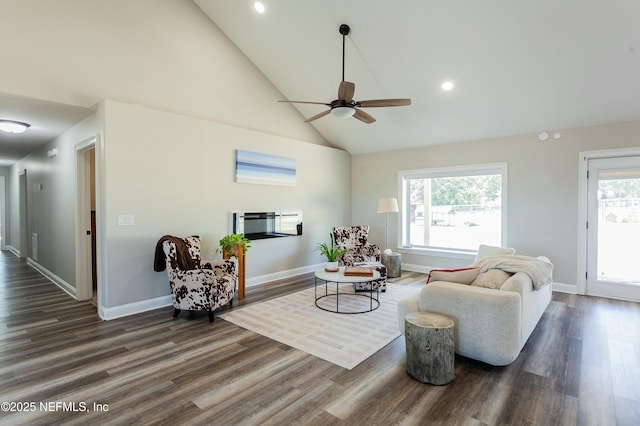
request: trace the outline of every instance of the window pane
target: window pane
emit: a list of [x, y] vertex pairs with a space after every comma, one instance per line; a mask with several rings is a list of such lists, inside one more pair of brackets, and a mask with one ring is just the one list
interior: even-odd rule
[[433, 178], [414, 178], [406, 180], [409, 193], [406, 198], [408, 202], [409, 244], [413, 246], [422, 246], [476, 250], [480, 244], [501, 246], [502, 214], [502, 174], [483, 174], [481, 175], [441, 177]]
[[640, 170], [630, 170], [622, 173], [618, 172], [600, 172], [598, 183], [598, 234], [597, 257], [597, 280], [612, 281], [622, 281], [630, 283], [640, 283], [640, 265], [637, 260], [640, 252]]

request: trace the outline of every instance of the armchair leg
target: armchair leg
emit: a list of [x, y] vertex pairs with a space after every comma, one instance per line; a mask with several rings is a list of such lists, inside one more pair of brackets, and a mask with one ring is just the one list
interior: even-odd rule
[[181, 311], [180, 309], [175, 308], [174, 311], [173, 316], [174, 318], [178, 317]]
[[214, 322], [214, 313], [213, 311], [209, 311], [208, 314], [209, 322], [212, 323]]

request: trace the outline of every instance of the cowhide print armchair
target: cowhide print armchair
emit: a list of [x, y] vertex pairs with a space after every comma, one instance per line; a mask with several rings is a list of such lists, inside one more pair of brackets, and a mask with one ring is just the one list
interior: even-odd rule
[[195, 236], [181, 238], [186, 244], [189, 253], [183, 253], [193, 265], [193, 269], [181, 269], [176, 244], [170, 240], [162, 243], [165, 256], [167, 273], [171, 290], [174, 309], [174, 317], [178, 316], [182, 310], [198, 311], [208, 311], [209, 322], [213, 322], [215, 309], [228, 303], [232, 304], [237, 284], [237, 277], [235, 267], [235, 263], [231, 260], [202, 261], [200, 255], [200, 238]]
[[[350, 251], [339, 257], [338, 261], [340, 266], [371, 266], [380, 273], [381, 278], [373, 283], [374, 288], [378, 288], [384, 292], [386, 289], [387, 269], [381, 262], [381, 253], [380, 248], [377, 244], [369, 243], [368, 240], [369, 225], [334, 227], [333, 230], [334, 239], [336, 246]], [[355, 284], [355, 290], [367, 290], [364, 284]]]

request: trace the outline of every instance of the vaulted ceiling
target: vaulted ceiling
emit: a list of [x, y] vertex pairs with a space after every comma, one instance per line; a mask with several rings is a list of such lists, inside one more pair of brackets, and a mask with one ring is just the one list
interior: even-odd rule
[[[332, 1], [264, 0], [265, 12], [259, 15], [253, 8], [254, 1], [194, 0], [206, 13], [288, 99], [328, 102], [336, 98], [341, 75], [341, 36], [338, 31], [340, 24], [348, 24], [352, 30], [346, 41], [346, 80], [356, 83], [356, 99], [412, 98], [412, 106], [404, 107], [367, 109], [378, 121], [368, 125], [351, 118], [345, 120], [326, 116], [311, 123], [328, 141], [353, 153], [386, 150], [529, 133], [640, 119], [640, 1], [618, 0], [612, 2], [575, 0], [507, 1], [364, 0]], [[325, 106], [295, 104], [303, 117], [310, 117], [322, 111]], [[451, 81], [455, 87], [446, 93], [441, 86], [444, 81]]]
[[[98, 101], [109, 98], [239, 126], [309, 142], [332, 145], [355, 154], [505, 136], [640, 119], [640, 2], [633, 0], [600, 1], [594, 0], [487, 1], [383, 0], [264, 0], [265, 14], [256, 13], [253, 0], [57, 0], [53, 3], [36, 0], [0, 0], [3, 65], [0, 70], [0, 118], [19, 118], [26, 115], [38, 123], [20, 146], [0, 134], [0, 165], [5, 165], [92, 113]], [[326, 109], [323, 105], [277, 103], [279, 99], [329, 102], [336, 98], [341, 77], [342, 37], [337, 30], [343, 22], [352, 28], [346, 39], [345, 79], [355, 83], [355, 99], [412, 98], [411, 106], [366, 109], [377, 120], [373, 125], [329, 115], [307, 124], [303, 120]], [[449, 92], [440, 87], [446, 80], [455, 84]]]

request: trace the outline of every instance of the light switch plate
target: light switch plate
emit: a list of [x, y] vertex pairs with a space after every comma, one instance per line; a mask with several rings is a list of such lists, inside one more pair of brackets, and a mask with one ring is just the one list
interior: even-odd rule
[[133, 226], [134, 224], [134, 215], [118, 215], [117, 220], [118, 226]]

